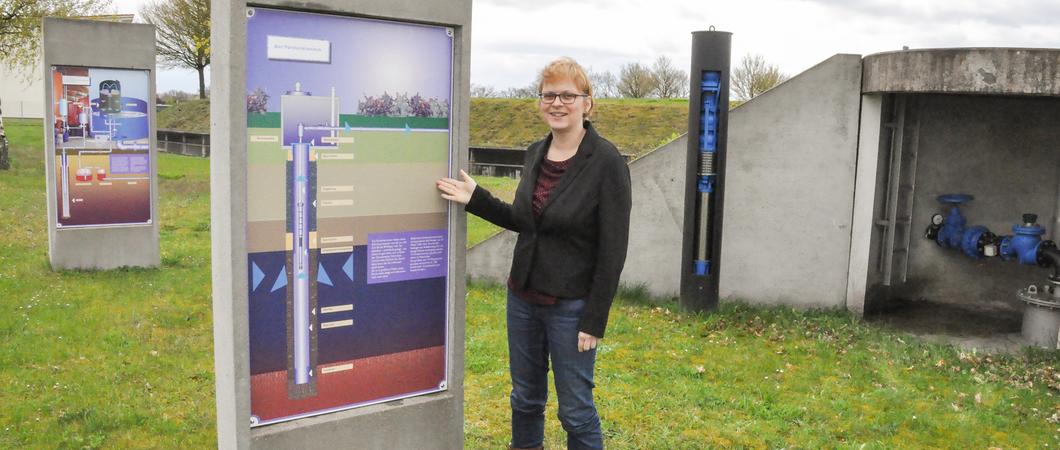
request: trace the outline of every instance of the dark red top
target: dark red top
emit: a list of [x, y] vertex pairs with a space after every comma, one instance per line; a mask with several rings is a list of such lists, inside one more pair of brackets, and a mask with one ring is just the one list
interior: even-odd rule
[[[572, 158], [562, 161], [553, 161], [546, 158], [541, 163], [532, 199], [532, 208], [535, 219], [539, 217], [542, 209], [547, 202], [552, 191], [558, 183], [567, 169]], [[521, 289], [515, 287], [509, 277], [508, 286], [517, 297], [532, 304], [551, 305], [556, 303], [557, 297], [535, 291], [531, 288]]]
[[547, 201], [552, 191], [557, 184], [569, 165], [570, 159], [562, 161], [554, 161], [544, 158], [541, 164], [533, 196], [532, 208], [535, 218], [538, 218], [543, 207]]

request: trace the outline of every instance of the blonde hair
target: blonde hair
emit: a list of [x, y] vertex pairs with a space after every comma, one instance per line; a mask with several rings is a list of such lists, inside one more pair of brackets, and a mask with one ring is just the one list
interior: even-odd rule
[[[543, 68], [538, 77], [538, 92], [540, 93], [544, 83], [552, 81], [563, 80], [571, 80], [576, 87], [591, 97], [593, 94], [592, 86], [588, 75], [584, 68], [573, 59], [569, 57], [561, 57], [552, 61]], [[590, 108], [586, 115], [587, 117], [592, 113], [594, 108]]]

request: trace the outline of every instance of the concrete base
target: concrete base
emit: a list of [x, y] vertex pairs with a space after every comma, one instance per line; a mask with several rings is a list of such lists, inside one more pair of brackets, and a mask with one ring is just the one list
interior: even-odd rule
[[329, 450], [344, 448], [386, 449], [446, 450], [463, 448], [463, 434], [453, 430], [459, 430], [462, 425], [462, 399], [455, 398], [452, 392], [437, 394], [406, 399], [383, 404], [268, 426], [254, 431], [251, 443], [253, 448], [284, 450], [288, 449]]
[[925, 341], [954, 346], [963, 350], [990, 353], [1017, 353], [1030, 344], [1020, 333], [1021, 316], [1011, 312], [990, 312], [962, 306], [930, 302], [901, 302], [889, 310], [871, 313], [865, 317], [871, 323], [885, 325], [898, 331], [906, 332]]
[[77, 269], [82, 270], [105, 270], [123, 267], [160, 267], [160, 254], [157, 224], [147, 226], [92, 229], [73, 229], [55, 231], [50, 242], [49, 260], [53, 270]]

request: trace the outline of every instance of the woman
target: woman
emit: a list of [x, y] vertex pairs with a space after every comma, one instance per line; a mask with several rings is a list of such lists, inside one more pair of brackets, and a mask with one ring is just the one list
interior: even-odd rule
[[548, 64], [540, 74], [538, 109], [542, 119], [551, 129], [549, 136], [529, 146], [520, 182], [511, 206], [495, 198], [461, 170], [461, 180], [445, 178], [436, 182], [443, 198], [466, 205], [466, 211], [519, 234], [508, 281], [507, 318], [511, 381], [512, 433], [511, 449], [541, 449], [544, 436], [544, 414], [548, 388], [547, 373], [551, 360], [559, 403], [559, 417], [568, 437], [568, 449], [603, 449], [601, 426], [592, 396], [595, 351], [605, 332], [609, 312], [626, 256], [631, 199], [629, 171], [626, 163], [613, 144], [600, 136], [587, 119], [593, 107], [592, 90], [585, 70], [570, 58], [561, 58]]

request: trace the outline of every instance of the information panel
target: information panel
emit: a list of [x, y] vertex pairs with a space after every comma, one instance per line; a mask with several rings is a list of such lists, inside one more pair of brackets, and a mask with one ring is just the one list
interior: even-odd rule
[[449, 28], [261, 8], [248, 8], [247, 13], [247, 251], [252, 425], [263, 425], [447, 389], [448, 204], [439, 199], [434, 181], [449, 174], [451, 145], [450, 110], [453, 67], [453, 32]]
[[49, 110], [49, 118], [54, 131], [54, 163], [57, 212], [57, 228], [145, 225], [151, 223], [151, 182], [150, 143], [149, 76], [147, 71], [60, 66], [52, 66], [51, 73], [53, 98]]

